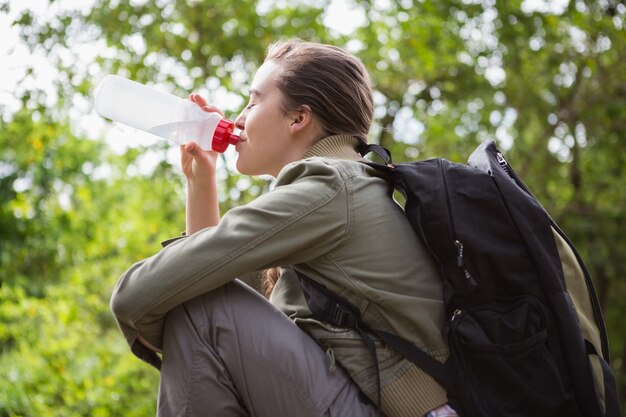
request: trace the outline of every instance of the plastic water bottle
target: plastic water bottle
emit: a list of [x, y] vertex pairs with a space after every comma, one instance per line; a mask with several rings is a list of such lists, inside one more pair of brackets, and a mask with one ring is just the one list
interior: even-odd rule
[[181, 145], [191, 141], [197, 142], [202, 149], [224, 152], [229, 144], [236, 145], [240, 139], [238, 135], [233, 134], [234, 122], [224, 118], [218, 113], [211, 113], [203, 111], [197, 104], [117, 75], [108, 75], [101, 82], [97, 88], [95, 98], [95, 110], [101, 116], [156, 135], [177, 144]]

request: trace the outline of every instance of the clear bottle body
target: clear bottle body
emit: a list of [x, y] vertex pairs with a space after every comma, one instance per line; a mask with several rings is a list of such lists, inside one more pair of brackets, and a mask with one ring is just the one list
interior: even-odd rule
[[235, 144], [238, 137], [232, 135], [233, 125], [231, 121], [222, 118], [221, 114], [205, 112], [195, 103], [116, 75], [108, 75], [102, 80], [97, 89], [95, 97], [95, 110], [101, 116], [156, 135], [176, 144], [184, 144], [190, 141], [196, 141], [204, 150], [215, 150], [221, 152], [225, 150], [228, 144]]

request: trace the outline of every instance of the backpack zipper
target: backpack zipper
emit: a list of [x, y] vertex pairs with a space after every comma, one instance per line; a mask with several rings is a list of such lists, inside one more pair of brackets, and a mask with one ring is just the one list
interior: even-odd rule
[[460, 315], [464, 313], [465, 312], [461, 309], [455, 309], [450, 319], [450, 323], [454, 322], [455, 319]]
[[446, 205], [449, 222], [451, 228], [452, 236], [456, 236], [456, 233], [454, 221], [451, 211], [451, 205], [448, 188], [447, 179], [444, 166], [444, 160], [439, 159], [439, 166], [441, 173], [443, 183], [444, 187], [444, 191], [446, 199]]
[[[607, 363], [610, 364], [610, 354], [608, 346], [608, 339], [606, 327], [601, 311], [602, 311], [595, 290], [591, 277], [580, 255], [571, 241], [554, 221], [546, 210], [546, 213], [551, 225], [567, 243], [574, 253], [578, 263], [582, 270], [585, 278], [586, 286], [590, 294], [593, 312], [600, 331], [601, 347], [603, 356]], [[535, 200], [538, 201], [526, 185], [508, 163], [502, 154], [498, 152], [496, 156], [498, 162], [506, 172], [514, 181], [519, 187]]]
[[456, 248], [457, 256], [457, 267], [461, 269], [466, 280], [467, 285], [472, 288], [477, 286], [477, 283], [465, 267], [464, 254], [464, 247], [462, 242], [457, 239], [457, 235], [451, 208], [451, 204], [448, 185], [444, 165], [444, 160], [439, 158], [439, 165], [443, 182], [446, 201], [446, 205], [448, 217], [454, 244]]
[[464, 246], [459, 240], [455, 240], [455, 244], [457, 248], [457, 267], [461, 268], [468, 283], [471, 287], [476, 287], [477, 283], [465, 267], [464, 254]]

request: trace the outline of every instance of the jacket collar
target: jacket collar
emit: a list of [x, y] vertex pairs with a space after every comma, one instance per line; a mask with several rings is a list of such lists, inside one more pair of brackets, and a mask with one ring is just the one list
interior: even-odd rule
[[310, 147], [303, 156], [302, 159], [313, 157], [322, 157], [355, 161], [364, 161], [360, 154], [355, 150], [359, 144], [359, 140], [355, 137], [347, 135], [334, 135], [323, 138]]

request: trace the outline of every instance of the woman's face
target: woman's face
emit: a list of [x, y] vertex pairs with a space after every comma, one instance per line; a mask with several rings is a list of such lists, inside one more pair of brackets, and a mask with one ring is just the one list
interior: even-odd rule
[[253, 80], [250, 91], [249, 104], [235, 120], [236, 127], [242, 130], [242, 142], [236, 147], [239, 154], [236, 165], [239, 172], [249, 175], [271, 174], [275, 177], [285, 164], [293, 160], [294, 142], [290, 127], [293, 122], [289, 116], [284, 113], [281, 106], [283, 95], [276, 85], [275, 81], [282, 70], [281, 67], [268, 60], [259, 68]]

